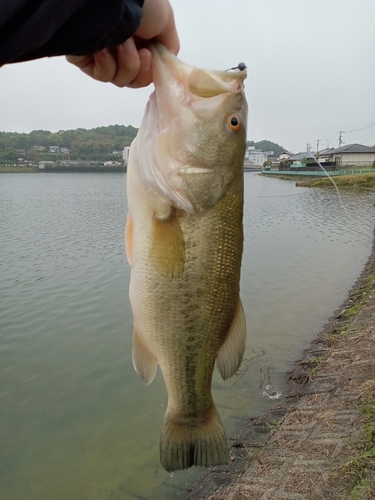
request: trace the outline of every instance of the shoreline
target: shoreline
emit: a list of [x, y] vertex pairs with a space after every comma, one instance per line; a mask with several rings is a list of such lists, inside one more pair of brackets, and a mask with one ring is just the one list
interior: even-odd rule
[[186, 500], [285, 500], [346, 499], [365, 500], [375, 497], [375, 423], [375, 390], [375, 365], [372, 355], [375, 342], [375, 230], [371, 252], [362, 272], [343, 303], [334, 313], [320, 332], [286, 375], [285, 399], [260, 417], [250, 418], [236, 438], [230, 439], [230, 449], [231, 463], [226, 466], [216, 467], [205, 472], [178, 498]]

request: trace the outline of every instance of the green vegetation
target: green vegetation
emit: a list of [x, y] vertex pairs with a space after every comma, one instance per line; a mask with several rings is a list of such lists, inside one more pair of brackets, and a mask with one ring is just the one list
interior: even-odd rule
[[247, 147], [252, 146], [263, 151], [272, 151], [274, 152], [274, 156], [279, 156], [285, 149], [281, 146], [276, 143], [266, 140], [256, 142], [252, 141], [247, 141]]
[[375, 414], [375, 400], [367, 395], [374, 392], [374, 380], [367, 383], [368, 394], [364, 396], [357, 406], [365, 420], [361, 438], [356, 444], [356, 449], [352, 456], [341, 466], [341, 473], [349, 479], [354, 477], [354, 482], [350, 494], [350, 500], [370, 500], [375, 498], [375, 481], [374, 477], [375, 467], [375, 426], [374, 422]]
[[[119, 157], [112, 154], [114, 150], [122, 151], [125, 146], [129, 146], [139, 130], [132, 126], [112, 125], [107, 127], [99, 127], [88, 130], [81, 128], [74, 130], [61, 130], [55, 133], [44, 130], [35, 130], [28, 134], [11, 132], [0, 132], [0, 164], [15, 164], [20, 157], [27, 162], [36, 162], [44, 160], [56, 161], [61, 160], [94, 160], [99, 161], [118, 160]], [[58, 148], [65, 148], [70, 152], [49, 152], [50, 146], [58, 146]]]
[[14, 166], [10, 166], [0, 165], [0, 173], [34, 173], [38, 171], [38, 167], [30, 166], [32, 167], [20, 166], [18, 165]]
[[[337, 176], [332, 177], [335, 183], [339, 188], [343, 187], [364, 188], [368, 188], [375, 189], [375, 173], [369, 173], [367, 174], [356, 174]], [[298, 186], [307, 187], [334, 187], [331, 179], [327, 177], [319, 177], [318, 179], [316, 178], [305, 179], [299, 182], [298, 181]], [[292, 180], [297, 180], [295, 176]], [[285, 175], [284, 178], [288, 178]]]
[[[46, 130], [35, 130], [29, 133], [0, 132], [0, 172], [13, 172], [32, 171], [32, 167], [40, 161], [50, 161], [59, 162], [68, 160], [75, 161], [116, 161], [123, 160], [119, 154], [113, 154], [114, 151], [122, 152], [123, 148], [130, 145], [139, 130], [133, 126], [115, 125], [105, 127], [99, 127], [91, 129], [61, 130], [57, 132], [53, 132]], [[282, 146], [267, 140], [263, 140], [258, 142], [248, 141], [247, 144], [266, 151], [273, 151], [276, 156], [284, 150]]]

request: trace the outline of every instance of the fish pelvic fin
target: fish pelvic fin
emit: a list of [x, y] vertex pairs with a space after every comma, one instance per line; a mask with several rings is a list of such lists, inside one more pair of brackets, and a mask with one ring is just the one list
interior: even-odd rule
[[165, 470], [172, 472], [178, 470], [188, 469], [192, 466], [197, 466], [208, 467], [227, 464], [229, 460], [229, 454], [224, 430], [217, 410], [213, 404], [208, 417], [197, 425], [189, 425], [185, 422], [174, 419], [167, 413], [164, 419], [163, 428], [160, 443], [160, 461]]
[[156, 375], [158, 362], [157, 360], [144, 344], [137, 333], [135, 328], [133, 334], [132, 357], [133, 365], [137, 373], [148, 386], [154, 379]]
[[184, 267], [185, 256], [184, 237], [176, 215], [174, 210], [172, 209], [167, 219], [161, 219], [155, 216], [154, 217], [152, 224], [151, 259], [157, 271], [168, 278], [174, 278], [179, 276], [183, 273]]
[[234, 376], [241, 364], [243, 357], [246, 344], [246, 321], [241, 299], [239, 298], [238, 304], [232, 324], [225, 340], [218, 352], [217, 357], [217, 368], [223, 380], [227, 380]]

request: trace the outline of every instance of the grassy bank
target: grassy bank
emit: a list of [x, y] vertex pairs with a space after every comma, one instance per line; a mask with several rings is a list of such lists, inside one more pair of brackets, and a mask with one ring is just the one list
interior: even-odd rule
[[263, 416], [250, 419], [238, 437], [233, 440], [230, 450], [231, 462], [226, 466], [214, 468], [199, 479], [183, 500], [253, 500], [262, 498], [308, 500], [375, 500], [375, 369], [373, 349], [375, 342], [375, 243], [371, 255], [360, 277], [347, 298], [288, 374], [285, 399]]
[[[333, 178], [335, 184], [339, 187], [362, 188], [366, 188], [375, 189], [375, 174], [370, 173], [368, 174], [358, 174], [338, 176]], [[298, 179], [295, 186], [308, 187], [334, 187], [331, 179], [327, 177], [321, 178], [314, 178], [299, 180]]]
[[16, 166], [18, 167], [0, 165], [0, 173], [33, 173], [38, 172], [38, 167], [34, 167]]

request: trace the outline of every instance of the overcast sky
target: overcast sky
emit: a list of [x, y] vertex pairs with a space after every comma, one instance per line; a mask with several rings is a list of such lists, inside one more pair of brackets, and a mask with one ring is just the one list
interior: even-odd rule
[[[171, 0], [181, 41], [180, 59], [192, 65], [206, 68], [226, 69], [244, 61], [248, 67], [246, 93], [249, 106], [248, 139], [256, 141], [266, 139], [273, 141], [294, 152], [305, 151], [307, 142], [315, 149], [319, 138], [319, 149], [338, 146], [339, 131], [344, 131], [343, 139], [346, 144], [357, 142], [375, 146], [375, 0]], [[53, 132], [81, 127], [86, 128], [116, 124], [139, 126], [151, 87], [139, 90], [122, 89], [92, 80], [62, 58], [54, 58], [5, 66], [0, 69], [0, 131], [30, 132], [35, 129], [49, 130]]]

